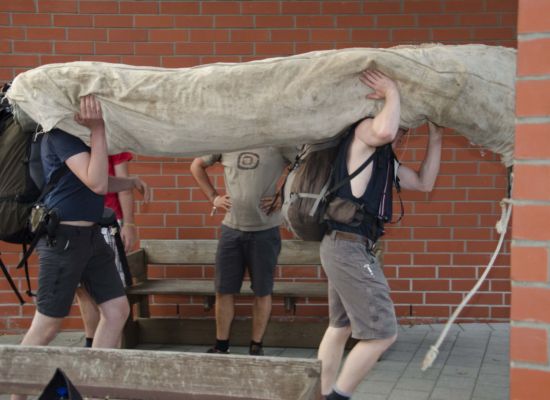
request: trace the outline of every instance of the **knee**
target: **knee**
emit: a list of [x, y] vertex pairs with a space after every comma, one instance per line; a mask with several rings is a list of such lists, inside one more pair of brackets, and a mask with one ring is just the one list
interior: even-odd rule
[[121, 298], [109, 301], [109, 304], [105, 304], [105, 306], [101, 308], [101, 314], [104, 319], [109, 322], [124, 321], [128, 318], [130, 311], [130, 306], [125, 296]]
[[42, 332], [43, 340], [47, 343], [49, 343], [55, 339], [59, 331], [59, 327], [58, 326], [50, 325], [51, 326], [46, 326], [42, 328]]
[[397, 339], [397, 334], [394, 335], [388, 338], [383, 340], [384, 351], [388, 349]]
[[352, 332], [350, 324], [345, 326], [341, 327], [329, 327], [326, 332], [327, 336], [328, 335], [339, 342], [343, 342], [347, 341], [350, 336]]

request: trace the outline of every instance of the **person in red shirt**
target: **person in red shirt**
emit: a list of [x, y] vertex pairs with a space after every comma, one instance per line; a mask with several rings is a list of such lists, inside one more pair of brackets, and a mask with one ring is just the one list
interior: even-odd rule
[[[125, 191], [117, 193], [106, 193], [104, 203], [105, 207], [113, 209], [121, 227], [121, 238], [126, 252], [131, 251], [137, 240], [137, 232], [134, 220], [134, 197], [132, 191]], [[83, 287], [79, 287], [76, 292], [77, 299], [79, 304], [82, 317], [86, 336], [86, 347], [91, 347], [99, 319], [99, 311], [97, 306], [89, 294]], [[109, 166], [109, 175], [119, 177], [128, 177], [128, 163], [132, 158], [132, 154], [127, 152], [108, 156]], [[111, 247], [115, 253], [115, 258], [117, 269], [123, 284], [125, 284], [124, 273], [114, 238], [109, 228], [103, 227], [101, 230], [106, 241]]]

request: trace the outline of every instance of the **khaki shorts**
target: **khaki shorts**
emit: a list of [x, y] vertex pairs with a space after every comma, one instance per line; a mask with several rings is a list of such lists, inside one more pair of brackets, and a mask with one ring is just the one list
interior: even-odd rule
[[393, 303], [389, 295], [390, 291], [381, 267], [377, 259], [372, 253], [368, 252], [364, 243], [334, 238], [334, 235], [328, 234], [323, 239], [320, 249], [321, 262], [329, 282], [328, 289], [330, 326], [337, 327], [351, 326], [353, 338], [361, 340], [390, 338], [397, 333], [397, 323]]

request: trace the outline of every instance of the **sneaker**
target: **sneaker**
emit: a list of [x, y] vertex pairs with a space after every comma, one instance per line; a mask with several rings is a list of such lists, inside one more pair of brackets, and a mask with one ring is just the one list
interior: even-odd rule
[[228, 349], [227, 351], [223, 351], [215, 347], [210, 347], [212, 348], [208, 349], [206, 353], [217, 354], [230, 354], [230, 352]]
[[249, 355], [258, 356], [262, 356], [264, 355], [264, 351], [262, 346], [260, 345], [251, 345], [249, 349]]

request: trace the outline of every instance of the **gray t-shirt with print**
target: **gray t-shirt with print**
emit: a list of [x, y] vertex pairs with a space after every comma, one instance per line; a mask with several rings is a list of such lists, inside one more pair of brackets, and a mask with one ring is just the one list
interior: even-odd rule
[[280, 225], [282, 221], [280, 211], [267, 215], [260, 209], [260, 199], [267, 196], [275, 196], [277, 182], [286, 166], [293, 161], [297, 152], [297, 148], [282, 148], [268, 147], [264, 148], [247, 150], [235, 152], [203, 156], [202, 159], [208, 167], [216, 162], [221, 162], [224, 167], [224, 174], [226, 190], [232, 202], [232, 207], [225, 217], [222, 223], [231, 228], [246, 231], [261, 231]]

